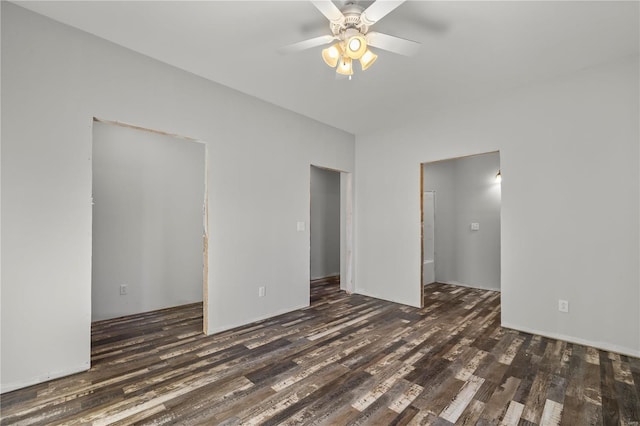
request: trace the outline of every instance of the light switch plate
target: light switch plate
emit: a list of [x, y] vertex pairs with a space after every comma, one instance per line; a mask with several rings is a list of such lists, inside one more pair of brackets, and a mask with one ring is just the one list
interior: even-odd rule
[[479, 230], [479, 223], [471, 223], [471, 230], [475, 231]]
[[305, 231], [305, 222], [301, 221], [298, 221], [297, 224], [297, 230], [298, 232]]

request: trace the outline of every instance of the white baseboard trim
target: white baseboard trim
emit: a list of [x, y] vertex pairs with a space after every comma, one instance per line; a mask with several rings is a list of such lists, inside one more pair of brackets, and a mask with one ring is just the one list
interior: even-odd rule
[[475, 285], [471, 285], [454, 281], [435, 281], [439, 283], [446, 284], [460, 286], [468, 288], [472, 288], [477, 289], [495, 291], [499, 292], [502, 290], [498, 287], [491, 287]]
[[618, 354], [640, 358], [640, 350], [625, 347], [605, 342], [592, 341], [572, 336], [569, 336], [557, 333], [541, 331], [502, 321], [501, 327], [532, 334], [576, 344], [593, 347], [602, 350], [609, 352], [618, 353]]
[[219, 333], [260, 321], [272, 318], [276, 316], [310, 307], [309, 303], [305, 304], [294, 307], [282, 309], [271, 313], [256, 317], [236, 323], [221, 326], [217, 327], [209, 327], [207, 335], [211, 335]]
[[3, 383], [0, 388], [0, 393], [5, 394], [3, 393], [9, 392], [45, 382], [67, 376], [90, 370], [89, 362], [71, 368], [49, 373], [29, 379], [25, 381], [10, 383], [7, 384]]

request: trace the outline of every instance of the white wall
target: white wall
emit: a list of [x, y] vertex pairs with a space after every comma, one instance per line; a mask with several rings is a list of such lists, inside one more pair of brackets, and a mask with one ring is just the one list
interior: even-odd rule
[[[93, 116], [194, 138], [207, 142], [209, 216], [208, 329], [211, 333], [309, 305], [309, 231], [296, 232], [296, 222], [309, 220], [309, 164], [354, 172], [354, 136], [205, 80], [2, 1], [2, 260], [2, 392], [88, 368], [90, 355], [91, 289], [91, 148]], [[258, 285], [267, 285], [267, 297], [258, 298]]]
[[[528, 86], [471, 105], [454, 107], [446, 111], [429, 113], [405, 126], [370, 135], [358, 135], [356, 139], [356, 249], [357, 292], [416, 306], [420, 303], [420, 163], [484, 152], [499, 151], [502, 172], [501, 253], [502, 325], [640, 356], [639, 152], [639, 76], [638, 56], [576, 73], [541, 84]], [[570, 302], [570, 314], [559, 313], [557, 309], [558, 298]]]
[[311, 217], [310, 221], [311, 257], [310, 263], [311, 279], [321, 278], [340, 274], [340, 172], [315, 167], [311, 167]]
[[[435, 267], [436, 281], [440, 282], [494, 290], [500, 290], [500, 184], [495, 182], [495, 177], [500, 167], [499, 153], [496, 152], [424, 164], [423, 189], [427, 191], [436, 191], [435, 201]], [[478, 223], [481, 228], [477, 231], [471, 230], [469, 225], [473, 222]]]
[[[95, 122], [93, 128], [93, 189], [92, 320], [99, 320], [203, 301], [203, 214], [205, 171], [205, 145], [194, 141], [117, 125]], [[127, 295], [120, 295], [120, 285], [127, 285]]]

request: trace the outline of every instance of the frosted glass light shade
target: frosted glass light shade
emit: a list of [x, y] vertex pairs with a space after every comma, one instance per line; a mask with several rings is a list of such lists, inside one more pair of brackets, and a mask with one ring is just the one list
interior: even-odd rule
[[337, 67], [336, 72], [339, 74], [345, 75], [349, 76], [353, 74], [352, 61], [352, 59], [347, 56], [343, 56], [340, 60]]
[[359, 60], [363, 71], [369, 68], [376, 60], [378, 56], [370, 50], [368, 48], [364, 54], [363, 54]]
[[340, 58], [342, 51], [341, 47], [339, 43], [335, 43], [335, 44], [327, 48], [322, 50], [322, 57], [326, 64], [331, 67], [336, 67]]

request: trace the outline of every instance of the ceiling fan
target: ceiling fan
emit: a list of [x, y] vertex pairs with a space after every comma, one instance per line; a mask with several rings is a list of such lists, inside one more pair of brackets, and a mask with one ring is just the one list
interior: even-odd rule
[[330, 21], [330, 34], [298, 42], [279, 49], [283, 53], [293, 53], [334, 42], [330, 47], [323, 49], [322, 58], [329, 67], [336, 68], [337, 75], [348, 76], [350, 80], [353, 73], [353, 61], [359, 61], [363, 71], [369, 68], [377, 59], [377, 55], [368, 48], [372, 47], [403, 55], [410, 56], [418, 51], [420, 44], [413, 41], [382, 33], [369, 31], [372, 26], [403, 3], [406, 0], [377, 0], [365, 9], [356, 2], [350, 1], [340, 10], [331, 0], [311, 0], [312, 4]]

